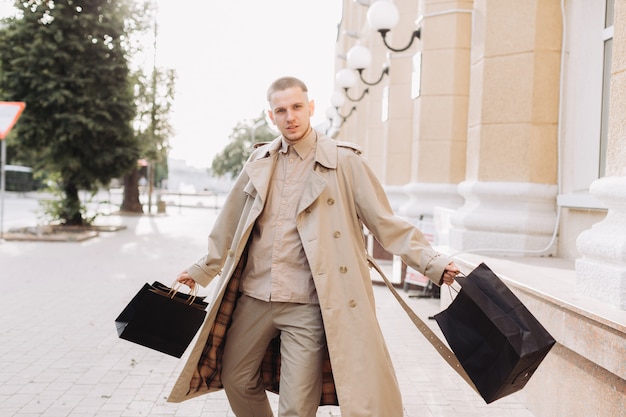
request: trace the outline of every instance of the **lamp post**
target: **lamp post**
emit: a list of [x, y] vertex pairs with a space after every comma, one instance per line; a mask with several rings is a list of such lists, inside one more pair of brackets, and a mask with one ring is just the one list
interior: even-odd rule
[[352, 107], [348, 115], [344, 116], [340, 114], [340, 107], [344, 105], [345, 101], [345, 95], [339, 92], [335, 92], [331, 97], [331, 103], [334, 109], [334, 114], [342, 119], [342, 125], [352, 113], [356, 110], [356, 105]]
[[329, 124], [328, 128], [327, 128], [326, 132], [328, 135], [332, 128], [337, 128], [341, 127], [341, 123], [338, 123], [339, 118], [338, 116], [336, 107], [332, 106], [331, 106], [326, 109], [325, 114], [328, 120]]
[[420, 38], [421, 31], [418, 29], [414, 31], [408, 44], [403, 48], [394, 48], [389, 45], [386, 40], [386, 35], [399, 22], [399, 12], [396, 6], [389, 1], [379, 0], [370, 6], [367, 13], [367, 19], [370, 26], [381, 34], [383, 42], [388, 49], [394, 52], [401, 52], [407, 50], [413, 43], [416, 38]]
[[335, 108], [339, 108], [345, 104], [345, 98], [346, 98], [344, 94], [338, 91], [335, 91], [331, 97], [330, 101], [333, 107]]
[[356, 102], [360, 101], [364, 98], [365, 94], [370, 93], [368, 88], [365, 89], [359, 98], [354, 98], [350, 97], [347, 90], [357, 84], [357, 77], [355, 74], [353, 69], [345, 68], [337, 72], [336, 77], [336, 81], [337, 85], [343, 88], [345, 96], [351, 101]]
[[384, 66], [382, 73], [377, 81], [371, 82], [366, 81], [363, 77], [363, 71], [371, 65], [372, 57], [371, 53], [368, 48], [360, 45], [356, 45], [350, 49], [347, 54], [347, 62], [349, 67], [357, 71], [362, 82], [370, 86], [375, 86], [381, 82], [385, 74], [389, 75], [389, 68]]

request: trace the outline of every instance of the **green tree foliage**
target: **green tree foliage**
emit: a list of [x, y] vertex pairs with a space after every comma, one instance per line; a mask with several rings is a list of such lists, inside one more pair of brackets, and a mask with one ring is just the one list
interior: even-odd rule
[[234, 127], [229, 138], [230, 141], [220, 153], [214, 157], [211, 167], [211, 172], [215, 175], [219, 176], [226, 175], [232, 178], [236, 177], [242, 169], [246, 161], [252, 152], [254, 143], [272, 141], [277, 135], [268, 125], [263, 113], [259, 117], [253, 120], [241, 121]]
[[131, 124], [136, 112], [127, 56], [128, 48], [128, 33], [136, 23], [132, 20], [132, 4], [123, 0], [59, 0], [55, 1], [25, 0], [14, 3], [19, 12], [17, 16], [8, 20], [0, 32], [0, 86], [5, 100], [26, 102], [26, 108], [14, 130], [16, 141], [12, 144], [15, 157], [38, 170], [48, 171], [52, 178], [58, 178], [58, 185], [63, 194], [58, 216], [63, 224], [80, 225], [86, 222], [83, 216], [78, 191], [83, 190], [95, 191], [99, 186], [134, 169], [141, 150]]

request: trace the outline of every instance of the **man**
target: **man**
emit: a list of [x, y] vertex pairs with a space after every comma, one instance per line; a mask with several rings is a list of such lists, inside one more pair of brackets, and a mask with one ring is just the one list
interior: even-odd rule
[[207, 255], [178, 276], [177, 281], [192, 287], [197, 283], [205, 286], [220, 273], [216, 295], [192, 353], [169, 398], [174, 403], [223, 388], [237, 417], [266, 417], [273, 416], [265, 390], [279, 392], [279, 417], [315, 417], [318, 405], [339, 403], [343, 417], [401, 417], [403, 412], [400, 394], [390, 358], [375, 315], [374, 299], [363, 235], [364, 225], [387, 250], [402, 257], [407, 264], [423, 273], [438, 285], [453, 283], [458, 270], [453, 262], [433, 250], [419, 230], [393, 213], [382, 187], [354, 145], [335, 141], [312, 129], [310, 119], [314, 111], [314, 101], [309, 101], [306, 84], [296, 78], [284, 77], [275, 81], [268, 89], [269, 117], [282, 133], [280, 137], [255, 149], [230, 192], [210, 234]]

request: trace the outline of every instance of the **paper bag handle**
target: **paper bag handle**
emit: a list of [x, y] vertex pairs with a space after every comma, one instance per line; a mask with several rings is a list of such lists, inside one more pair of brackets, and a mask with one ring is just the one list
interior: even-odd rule
[[[183, 285], [180, 282], [176, 281], [174, 281], [168, 293], [171, 299], [174, 299], [175, 295], [179, 292], [179, 288]], [[197, 297], [198, 290], [197, 286], [192, 287], [194, 288], [190, 288], [190, 290], [188, 294], [189, 296], [188, 300], [187, 300], [189, 305], [192, 305], [193, 303]]]

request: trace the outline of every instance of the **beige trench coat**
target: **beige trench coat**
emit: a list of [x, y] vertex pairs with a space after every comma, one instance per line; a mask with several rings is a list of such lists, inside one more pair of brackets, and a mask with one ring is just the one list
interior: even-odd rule
[[[451, 260], [434, 251], [419, 230], [393, 213], [382, 187], [354, 145], [333, 140], [318, 132], [314, 170], [310, 174], [298, 207], [297, 226], [313, 276], [318, 295], [326, 333], [328, 349], [337, 397], [343, 417], [403, 417], [401, 396], [390, 357], [375, 314], [374, 297], [362, 232], [364, 224], [386, 250], [401, 257], [408, 264], [439, 285], [445, 267]], [[214, 277], [219, 276], [215, 296], [194, 348], [167, 401], [178, 402], [220, 389], [220, 381], [190, 391], [190, 382], [197, 379], [200, 359], [214, 324], [229, 281], [235, 274], [254, 224], [263, 209], [275, 160], [281, 142], [279, 138], [256, 149], [231, 190], [209, 236], [207, 255], [187, 269], [189, 273], [202, 287], [208, 285]]]

